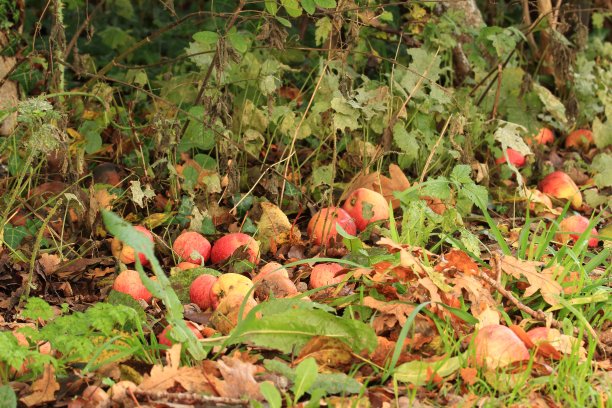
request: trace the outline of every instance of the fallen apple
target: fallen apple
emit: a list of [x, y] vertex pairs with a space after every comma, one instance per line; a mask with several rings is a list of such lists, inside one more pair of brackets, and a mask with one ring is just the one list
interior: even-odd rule
[[259, 273], [253, 278], [253, 283], [257, 284], [256, 293], [259, 299], [268, 298], [272, 292], [275, 298], [282, 298], [294, 295], [300, 292], [299, 291], [291, 279], [289, 279], [288, 271], [280, 264], [276, 262], [270, 262], [260, 269]]
[[360, 231], [364, 230], [369, 224], [374, 222], [389, 219], [389, 204], [382, 194], [375, 191], [364, 188], [359, 188], [348, 195], [342, 208], [354, 219], [357, 229]]
[[310, 288], [317, 288], [342, 282], [346, 275], [345, 273], [337, 275], [341, 271], [345, 268], [341, 265], [337, 263], [323, 263], [317, 265], [313, 267], [310, 276]]
[[274, 262], [270, 262], [259, 269], [259, 273], [253, 277], [252, 281], [255, 283], [268, 278], [271, 276], [276, 275], [281, 276], [288, 279], [289, 277], [288, 272], [280, 263]]
[[[517, 167], [521, 167], [525, 165], [526, 161], [525, 157], [519, 152], [511, 148], [507, 148], [506, 152], [510, 163]], [[503, 155], [495, 160], [496, 164], [501, 164], [506, 163], [506, 155]]]
[[214, 295], [218, 297], [219, 302], [225, 297], [229, 296], [231, 294], [239, 294], [244, 297], [250, 292], [252, 297], [251, 289], [253, 286], [253, 282], [248, 277], [234, 273], [225, 273], [218, 277], [216, 282], [213, 285], [211, 290]]
[[581, 207], [582, 203], [582, 195], [576, 184], [574, 182], [567, 174], [561, 171], [556, 171], [549, 174], [540, 181], [539, 186], [540, 191], [554, 198], [570, 200], [573, 208], [577, 209]]
[[236, 250], [242, 247], [246, 247], [246, 251], [248, 255], [248, 260], [252, 263], [257, 264], [259, 257], [259, 243], [252, 237], [243, 233], [230, 233], [217, 240], [214, 244], [211, 251], [211, 257], [212, 263], [217, 264], [224, 262], [232, 256]]
[[[589, 226], [590, 221], [586, 217], [579, 215], [573, 215], [563, 219], [559, 224], [559, 227], [555, 236], [555, 239], [563, 244], [567, 244], [571, 240], [575, 241], [586, 231]], [[591, 238], [588, 239], [588, 247], [597, 247], [599, 242], [597, 229], [591, 228]]]
[[217, 282], [218, 278], [209, 274], [205, 274], [198, 277], [191, 283], [189, 291], [190, 301], [199, 306], [201, 310], [215, 309], [219, 302], [217, 295], [212, 291], [213, 285]]
[[530, 356], [527, 348], [521, 339], [509, 328], [505, 326], [493, 324], [481, 328], [477, 333], [474, 340], [475, 352], [475, 361], [478, 366], [493, 370], [507, 366], [511, 363], [529, 360]]
[[565, 141], [565, 148], [583, 148], [588, 146], [593, 143], [593, 136], [592, 131], [585, 129], [577, 129], [570, 133], [567, 137]]
[[[115, 236], [111, 243], [111, 248], [112, 254], [124, 264], [130, 264], [134, 263], [136, 258], [135, 251], [132, 247], [126, 244], [117, 238]], [[142, 226], [138, 225], [133, 227], [144, 235], [152, 242], [154, 242], [154, 238], [151, 232], [146, 228]], [[142, 265], [145, 266], [149, 264], [149, 262], [143, 253], [139, 253], [138, 257]]]
[[530, 189], [527, 194], [528, 194], [527, 198], [529, 202], [529, 209], [533, 211], [537, 211], [538, 209], [542, 209], [545, 211], [549, 211], [553, 208], [553, 204], [549, 196], [536, 189]]
[[554, 141], [554, 134], [552, 130], [547, 128], [541, 128], [537, 135], [533, 136], [529, 136], [525, 139], [530, 146], [534, 142], [540, 145], [552, 144]]
[[125, 270], [116, 277], [113, 286], [114, 290], [130, 295], [133, 298], [137, 300], [143, 300], [148, 303], [152, 300], [152, 295], [143, 284], [138, 271], [132, 270]]
[[349, 234], [354, 235], [357, 233], [357, 229], [355, 221], [344, 209], [335, 207], [328, 207], [322, 209], [313, 216], [309, 222], [307, 228], [307, 232], [312, 242], [317, 245], [328, 245], [331, 239], [336, 239], [338, 233], [335, 225], [339, 225]]
[[211, 244], [204, 236], [194, 231], [183, 231], [176, 239], [173, 244], [173, 250], [184, 261], [199, 265], [204, 265], [206, 261], [210, 258], [211, 250]]
[[237, 325], [239, 319], [242, 306], [244, 304], [242, 319], [246, 317], [250, 310], [257, 306], [257, 303], [254, 298], [250, 296], [246, 299], [244, 294], [237, 292], [233, 292], [222, 298], [217, 308], [210, 318], [210, 322], [212, 326], [224, 335], [229, 334], [232, 329]]
[[[173, 345], [173, 342], [168, 338], [167, 334], [171, 327], [169, 324], [164, 329], [158, 336], [158, 340], [159, 344], [164, 345], [169, 347]], [[198, 339], [202, 339], [203, 337], [200, 331], [195, 324], [189, 321], [185, 321], [187, 326], [194, 334]]]

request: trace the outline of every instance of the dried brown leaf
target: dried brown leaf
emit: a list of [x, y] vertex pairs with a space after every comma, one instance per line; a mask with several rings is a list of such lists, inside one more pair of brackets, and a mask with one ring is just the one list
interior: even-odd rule
[[49, 364], [44, 367], [44, 369], [42, 377], [35, 381], [33, 383], [30, 390], [30, 394], [19, 400], [27, 406], [31, 407], [54, 401], [56, 401], [55, 394], [60, 388], [60, 384], [56, 381], [54, 365]]
[[263, 396], [260, 391], [259, 383], [255, 380], [254, 375], [261, 369], [249, 361], [243, 361], [236, 353], [233, 357], [224, 356], [222, 360], [217, 362], [217, 366], [224, 380], [219, 382], [216, 387], [221, 397], [238, 398], [244, 398], [246, 397], [250, 399], [263, 400]]
[[558, 304], [558, 298], [562, 293], [563, 288], [554, 278], [555, 272], [555, 268], [549, 268], [538, 272], [537, 268], [543, 264], [543, 262], [526, 261], [517, 259], [510, 256], [503, 256], [501, 260], [501, 270], [511, 275], [517, 279], [525, 277], [529, 283], [529, 287], [525, 291], [524, 295], [528, 297], [534, 294], [539, 290], [543, 298], [548, 304], [553, 305]]
[[366, 188], [375, 191], [380, 192], [387, 200], [393, 204], [393, 208], [398, 208], [400, 204], [398, 200], [393, 196], [395, 191], [399, 192], [404, 191], [410, 187], [410, 183], [400, 167], [392, 163], [389, 167], [389, 171], [390, 177], [386, 177], [379, 172], [375, 172], [359, 176], [354, 179], [347, 190], [343, 194], [342, 198], [344, 198], [359, 188]]

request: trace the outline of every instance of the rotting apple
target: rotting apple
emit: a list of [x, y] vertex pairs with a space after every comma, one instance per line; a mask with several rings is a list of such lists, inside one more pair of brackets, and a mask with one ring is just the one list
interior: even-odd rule
[[190, 286], [189, 293], [191, 302], [199, 306], [201, 310], [214, 309], [217, 307], [219, 299], [216, 294], [212, 292], [213, 285], [217, 282], [218, 278], [212, 275], [204, 274], [195, 279]]
[[337, 274], [345, 268], [341, 265], [337, 263], [323, 263], [317, 265], [313, 267], [310, 276], [310, 288], [317, 288], [342, 282], [345, 277], [347, 273]]
[[237, 326], [242, 306], [244, 304], [242, 319], [246, 317], [250, 310], [257, 306], [257, 303], [254, 298], [250, 296], [246, 299], [244, 294], [237, 292], [231, 292], [221, 300], [217, 308], [210, 318], [210, 322], [215, 329], [225, 335], [229, 334], [232, 329]]
[[152, 295], [144, 285], [138, 272], [134, 270], [123, 270], [116, 278], [113, 285], [114, 290], [130, 295], [133, 298], [137, 300], [143, 300], [148, 303], [152, 300]]
[[271, 292], [275, 298], [280, 298], [295, 295], [299, 292], [293, 282], [289, 277], [288, 271], [280, 264], [276, 262], [270, 262], [260, 269], [259, 273], [253, 277], [253, 283], [257, 284], [256, 293], [259, 299], [268, 298]]
[[225, 273], [218, 277], [216, 282], [212, 286], [211, 290], [214, 295], [218, 297], [220, 303], [224, 297], [225, 297], [235, 293], [245, 296], [250, 292], [250, 296], [254, 295], [251, 290], [253, 286], [252, 280], [245, 276], [234, 273]]
[[197, 268], [201, 266], [190, 262], [186, 262], [184, 261], [177, 264], [176, 267], [181, 270], [187, 270]]
[[328, 245], [331, 239], [336, 239], [338, 233], [336, 227], [337, 224], [349, 234], [354, 235], [357, 233], [357, 227], [354, 219], [343, 208], [331, 207], [323, 208], [312, 217], [307, 226], [307, 232], [312, 242], [317, 245]]
[[346, 200], [342, 208], [354, 219], [357, 229], [360, 231], [364, 230], [369, 224], [374, 222], [389, 219], [389, 204], [382, 194], [372, 190], [364, 188], [358, 188], [347, 196]]
[[556, 171], [549, 174], [540, 181], [539, 186], [540, 191], [553, 197], [559, 199], [565, 199], [570, 200], [573, 208], [577, 209], [582, 206], [582, 195], [579, 189], [572, 179], [565, 173], [561, 171]]
[[536, 189], [532, 189], [528, 191], [529, 210], [536, 211], [542, 208], [549, 211], [553, 208], [553, 204], [549, 196], [540, 191]]
[[242, 247], [246, 247], [246, 251], [248, 255], [248, 260], [252, 263], [257, 264], [259, 257], [259, 243], [252, 237], [243, 233], [230, 233], [217, 240], [214, 244], [211, 251], [211, 260], [213, 264], [219, 264], [230, 258], [236, 250]]
[[[159, 344], [164, 345], [169, 347], [175, 344], [168, 338], [167, 333], [171, 329], [172, 325], [167, 325], [164, 329], [158, 336], [158, 340]], [[195, 324], [189, 321], [185, 321], [187, 326], [194, 334], [198, 339], [204, 338], [200, 331]]]
[[[590, 220], [581, 215], [573, 215], [563, 219], [559, 224], [559, 227], [555, 236], [555, 239], [563, 244], [567, 244], [571, 240], [575, 241], [586, 231], [589, 226]], [[588, 240], [588, 247], [597, 247], [599, 242], [597, 228], [592, 228], [590, 233], [591, 237]]]
[[[134, 263], [136, 258], [134, 249], [120, 240], [116, 236], [111, 243], [111, 248], [112, 254], [124, 264], [130, 264]], [[152, 234], [148, 229], [143, 226], [138, 225], [133, 227], [150, 240], [150, 241], [154, 243], [154, 238]], [[145, 255], [139, 252], [138, 256], [140, 261], [143, 266], [149, 265], [149, 262]]]
[[565, 140], [565, 148], [582, 148], [587, 147], [593, 143], [593, 135], [591, 130], [585, 129], [577, 129], [570, 133]]
[[204, 265], [210, 257], [211, 251], [211, 244], [204, 236], [197, 232], [193, 231], [183, 231], [176, 239], [173, 244], [173, 250], [184, 261], [199, 265]]
[[[525, 157], [519, 152], [511, 148], [507, 148], [506, 152], [510, 163], [517, 167], [521, 167], [525, 165], [526, 161]], [[506, 163], [506, 155], [503, 155], [495, 160], [496, 164], [501, 164]]]
[[511, 363], [529, 360], [530, 356], [527, 348], [521, 339], [508, 327], [496, 324], [483, 326], [477, 333], [474, 339], [475, 353], [475, 361], [478, 366], [493, 370], [507, 366]]
[[541, 128], [537, 135], [533, 136], [529, 136], [525, 139], [530, 146], [534, 142], [540, 145], [552, 144], [554, 141], [554, 134], [552, 130], [548, 128]]

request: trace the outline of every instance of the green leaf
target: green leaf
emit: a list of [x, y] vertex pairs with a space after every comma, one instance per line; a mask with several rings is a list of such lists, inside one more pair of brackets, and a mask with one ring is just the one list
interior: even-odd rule
[[79, 133], [83, 136], [85, 140], [85, 144], [84, 149], [87, 154], [92, 154], [100, 150], [102, 146], [101, 129], [102, 131], [100, 124], [94, 121], [85, 121], [78, 129]]
[[289, 15], [289, 16], [294, 17], [292, 18], [299, 17], [302, 13], [302, 8], [298, 2], [297, 0], [281, 0], [281, 3]]
[[326, 394], [359, 394], [363, 386], [357, 380], [343, 373], [324, 373], [319, 375], [311, 387], [312, 390], [323, 389]]
[[275, 16], [276, 20], [282, 25], [288, 28], [291, 28], [292, 26], [291, 22], [288, 20], [284, 18], [279, 16]]
[[462, 194], [466, 197], [475, 205], [481, 210], [486, 209], [488, 202], [488, 190], [483, 186], [477, 185], [473, 183], [471, 184], [464, 184], [459, 192], [460, 197]]
[[278, 5], [276, 0], [265, 0], [265, 7], [266, 9], [271, 15], [276, 16], [278, 9]]
[[14, 250], [18, 248], [24, 238], [31, 235], [25, 226], [20, 226], [14, 227], [8, 223], [3, 230], [3, 240], [6, 245]]
[[29, 319], [36, 320], [40, 319], [44, 321], [49, 321], [55, 316], [53, 308], [45, 301], [42, 299], [34, 297], [28, 299], [25, 307], [22, 311], [21, 314], [24, 318]]
[[314, 0], [317, 6], [321, 7], [322, 8], [328, 8], [326, 9], [336, 8], [337, 4], [335, 0]]
[[315, 1], [313, 0], [302, 0], [301, 3], [302, 6], [306, 12], [310, 15], [314, 14], [314, 13], [316, 10]]
[[194, 33], [192, 37], [196, 42], [208, 45], [216, 44], [219, 38], [219, 36], [216, 32], [206, 31], [202, 31], [200, 32]]
[[138, 301], [129, 295], [124, 293], [113, 290], [112, 289], [106, 299], [106, 303], [113, 305], [121, 305], [129, 307], [135, 310], [142, 321], [146, 321], [146, 314], [143, 308]]
[[315, 32], [315, 39], [316, 45], [320, 45], [324, 43], [328, 38], [330, 34], [333, 27], [331, 21], [328, 17], [324, 17], [317, 20], [315, 24], [316, 27]]
[[0, 408], [17, 408], [17, 399], [16, 395], [14, 391], [10, 385], [0, 385]]
[[296, 375], [292, 389], [294, 396], [294, 405], [308, 391], [316, 379], [318, 374], [318, 367], [314, 358], [310, 357], [301, 361], [295, 370]]
[[189, 109], [189, 113], [192, 117], [184, 134], [177, 147], [178, 151], [182, 153], [192, 149], [211, 150], [215, 144], [214, 132], [210, 128], [206, 128], [202, 122], [204, 119], [204, 107], [199, 106], [197, 107], [193, 107]]
[[423, 386], [429, 382], [434, 374], [444, 377], [451, 375], [461, 367], [461, 361], [460, 356], [456, 356], [443, 361], [432, 362], [428, 362], [420, 360], [415, 360], [401, 365], [397, 367], [394, 373], [394, 379], [398, 381], [405, 382], [419, 386]]
[[242, 33], [238, 32], [234, 29], [233, 29], [226, 35], [233, 48], [240, 53], [244, 54], [248, 49], [249, 44], [248, 37]]
[[[245, 319], [236, 328], [228, 340], [228, 344], [251, 343], [260, 346], [279, 350], [286, 353], [299, 350], [311, 339], [316, 336], [324, 336], [339, 339], [356, 351], [369, 350], [374, 350], [377, 344], [376, 335], [371, 327], [359, 321], [337, 317], [322, 310], [311, 310], [297, 307], [297, 302], [292, 309], [285, 307], [281, 309], [275, 304], [279, 300], [274, 300], [260, 304], [254, 308]], [[256, 317], [257, 313], [261, 313], [261, 318]], [[303, 300], [298, 303], [308, 303]]]
[[393, 128], [393, 137], [394, 141], [397, 146], [404, 154], [402, 157], [405, 161], [403, 162], [406, 166], [412, 163], [418, 158], [419, 150], [419, 145], [416, 139], [414, 132], [407, 132], [405, 124], [401, 122], [397, 122]]
[[311, 395], [311, 398], [305, 406], [305, 408], [317, 408], [321, 406], [321, 399], [325, 396], [326, 392], [323, 388], [312, 388], [314, 389], [308, 393]]
[[268, 403], [270, 408], [282, 408], [282, 398], [280, 393], [274, 385], [270, 381], [265, 381], [260, 384], [260, 391]]

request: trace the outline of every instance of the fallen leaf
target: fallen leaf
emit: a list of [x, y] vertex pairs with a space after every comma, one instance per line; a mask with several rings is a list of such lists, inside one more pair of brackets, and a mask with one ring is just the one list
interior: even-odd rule
[[292, 364], [297, 365], [301, 361], [309, 357], [314, 358], [320, 369], [324, 370], [324, 368], [340, 370], [349, 369], [354, 362], [354, 356], [350, 347], [345, 343], [337, 339], [321, 336], [316, 336], [311, 339], [302, 349], [299, 354], [297, 360]]
[[[371, 308], [380, 312], [381, 314], [375, 317], [373, 323], [373, 327], [377, 334], [393, 328], [398, 324], [402, 327], [414, 309], [412, 305], [400, 302], [386, 302], [380, 301], [370, 296], [366, 296], [363, 300], [363, 305]], [[415, 317], [414, 325], [416, 332], [428, 332], [431, 324], [430, 320], [426, 317], [419, 314]], [[424, 325], [428, 326], [425, 329]]]
[[471, 303], [470, 309], [473, 315], [477, 316], [489, 309], [496, 309], [496, 303], [488, 289], [484, 287], [481, 281], [472, 276], [460, 275], [450, 280], [454, 285], [453, 292], [457, 297], [462, 297], [462, 290], [467, 291], [467, 297]]
[[60, 384], [56, 381], [54, 365], [48, 364], [45, 365], [42, 377], [35, 381], [33, 383], [30, 390], [31, 394], [20, 399], [20, 401], [29, 407], [40, 405], [52, 401], [56, 401], [55, 392], [60, 389]]
[[400, 167], [392, 163], [389, 167], [389, 171], [390, 177], [386, 177], [379, 172], [375, 172], [358, 176], [350, 183], [350, 187], [346, 190], [344, 192], [341, 199], [345, 198], [351, 193], [359, 188], [366, 188], [381, 193], [388, 201], [392, 203], [394, 209], [398, 208], [400, 204], [399, 200], [395, 198], [393, 193], [397, 191], [400, 192], [404, 191], [410, 187], [410, 183]]
[[258, 225], [258, 231], [256, 237], [260, 242], [260, 249], [264, 254], [268, 252], [273, 243], [277, 247], [290, 242], [295, 243], [299, 242], [301, 237], [301, 233], [297, 227], [293, 227], [286, 214], [280, 208], [273, 204], [268, 202], [261, 202], [262, 213]]
[[473, 385], [477, 381], [477, 377], [478, 371], [476, 368], [468, 367], [466, 368], [461, 368], [460, 371], [460, 375], [463, 380], [469, 385]]
[[441, 263], [436, 266], [436, 270], [443, 272], [456, 271], [460, 271], [467, 275], [477, 275], [479, 270], [478, 266], [474, 260], [468, 255], [464, 252], [459, 250], [453, 249], [449, 253], [445, 254]]
[[255, 380], [254, 375], [261, 369], [249, 361], [244, 361], [237, 355], [230, 357], [226, 356], [222, 357], [222, 361], [217, 361], [217, 366], [224, 380], [218, 383], [216, 387], [221, 397], [236, 398], [246, 398], [260, 400], [264, 399], [260, 391], [259, 383]]
[[52, 274], [57, 270], [59, 265], [61, 261], [59, 257], [55, 254], [42, 253], [39, 262], [43, 269], [44, 273], [48, 276]]
[[144, 376], [138, 388], [144, 391], [165, 391], [175, 386], [176, 382], [188, 392], [203, 392], [210, 393], [213, 391], [201, 368], [197, 367], [180, 367], [180, 358], [181, 344], [174, 344], [167, 352], [167, 359], [168, 365], [164, 366], [160, 365], [154, 365], [149, 374]]
[[554, 306], [559, 303], [558, 298], [562, 293], [563, 288], [554, 278], [555, 272], [555, 268], [548, 268], [538, 272], [536, 268], [544, 264], [543, 262], [527, 261], [520, 260], [510, 256], [503, 256], [501, 260], [501, 270], [507, 273], [518, 279], [525, 277], [530, 284], [525, 291], [524, 296], [529, 297], [539, 290], [544, 300], [549, 304]]

